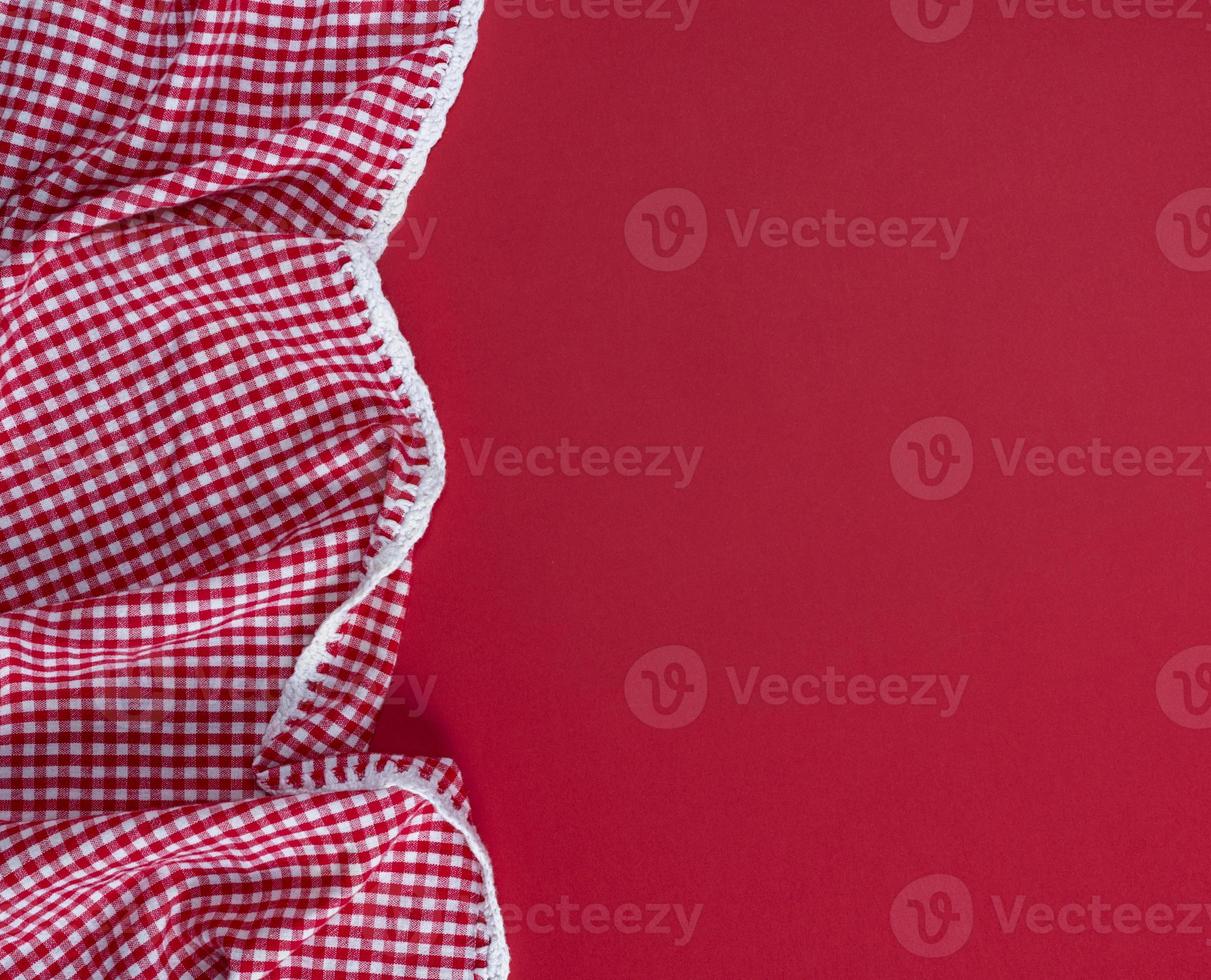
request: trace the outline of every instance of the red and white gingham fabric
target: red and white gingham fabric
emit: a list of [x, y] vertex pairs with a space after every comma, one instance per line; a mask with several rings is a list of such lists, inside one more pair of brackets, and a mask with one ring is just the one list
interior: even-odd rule
[[443, 125], [474, 45], [481, 0], [0, 0], [0, 806], [0, 976], [6, 978], [494, 978], [508, 975], [508, 956], [488, 858], [472, 826], [457, 772], [448, 760], [375, 756], [366, 750], [375, 716], [390, 682], [414, 547], [444, 479], [442, 434], [373, 267]]

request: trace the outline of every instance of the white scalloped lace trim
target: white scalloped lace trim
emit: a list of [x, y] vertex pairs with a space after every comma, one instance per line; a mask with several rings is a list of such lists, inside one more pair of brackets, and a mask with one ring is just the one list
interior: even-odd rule
[[[444, 442], [427, 386], [418, 374], [410, 347], [401, 332], [396, 314], [384, 294], [375, 263], [386, 247], [391, 232], [403, 216], [409, 195], [423, 172], [430, 151], [444, 132], [447, 114], [462, 86], [463, 76], [476, 45], [478, 23], [484, 0], [466, 0], [450, 11], [459, 19], [447, 38], [449, 57], [439, 70], [440, 80], [432, 106], [426, 110], [413, 145], [403, 150], [403, 162], [390, 189], [383, 194], [374, 222], [359, 239], [341, 244], [354, 278], [353, 292], [364, 300], [368, 313], [367, 328], [390, 363], [400, 396], [410, 404], [427, 447], [428, 462], [397, 533], [375, 554], [356, 590], [323, 622], [298, 659], [283, 690], [279, 705], [263, 736], [262, 746], [268, 746], [287, 726], [297, 712], [328, 653], [327, 648], [349, 614], [383, 579], [401, 566], [428, 526], [432, 508], [443, 487], [446, 473]], [[482, 980], [504, 980], [509, 974], [509, 957], [502, 914], [496, 895], [493, 870], [487, 851], [472, 825], [432, 785], [413, 775], [399, 773], [379, 775], [350, 788], [402, 788], [426, 800], [451, 827], [464, 837], [481, 868], [485, 892], [484, 917], [488, 929], [487, 966]]]

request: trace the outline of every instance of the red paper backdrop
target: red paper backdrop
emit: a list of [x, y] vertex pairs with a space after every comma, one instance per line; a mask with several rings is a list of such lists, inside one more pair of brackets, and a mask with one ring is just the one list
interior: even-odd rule
[[[423, 714], [405, 682], [378, 727], [382, 749], [453, 755], [463, 767], [511, 922], [515, 975], [524, 980], [617, 978], [990, 977], [1190, 977], [1211, 975], [1209, 731], [1184, 726], [1176, 673], [1192, 683], [1191, 725], [1206, 695], [1202, 653], [1167, 661], [1211, 639], [1211, 454], [1183, 466], [1184, 446], [1211, 446], [1211, 275], [1178, 269], [1182, 213], [1192, 224], [1190, 264], [1198, 265], [1211, 196], [1171, 200], [1211, 184], [1211, 7], [1070, 0], [1064, 9], [994, 0], [925, 9], [963, 32], [940, 44], [914, 39], [915, 3], [702, 0], [688, 20], [672, 0], [490, 0], [465, 90], [408, 210], [416, 228], [433, 231], [424, 252], [406, 227], [383, 262], [384, 279], [435, 399], [448, 444], [449, 483], [419, 552], [399, 671], [433, 687]], [[578, 460], [606, 476], [538, 475], [562, 439], [579, 447], [673, 447], [703, 454], [692, 478], [628, 476], [635, 457]], [[676, 730], [645, 724], [643, 670], [678, 681], [651, 657], [626, 678], [639, 657], [669, 645], [689, 648], [690, 714], [706, 684], [702, 714]], [[862, 674], [889, 685], [873, 704], [798, 704], [772, 681], [739, 704], [728, 670], [739, 679]], [[957, 710], [897, 704], [895, 676], [969, 676]], [[940, 217], [967, 222], [958, 252], [897, 246], [899, 223]], [[796, 221], [830, 212], [856, 222], [833, 234], [874, 245], [775, 246]], [[942, 501], [912, 482], [917, 453], [928, 476], [969, 483]], [[961, 917], [935, 945], [912, 930], [951, 908]], [[701, 256], [679, 272], [654, 271], [653, 228], [675, 264]], [[777, 222], [739, 244], [754, 209]], [[506, 447], [540, 451], [518, 476]], [[1069, 475], [1052, 472], [1039, 445], [1060, 454]], [[1012, 476], [998, 458], [1024, 439]], [[1094, 473], [1093, 440], [1109, 448]], [[1048, 907], [1069, 927], [1047, 930]]]

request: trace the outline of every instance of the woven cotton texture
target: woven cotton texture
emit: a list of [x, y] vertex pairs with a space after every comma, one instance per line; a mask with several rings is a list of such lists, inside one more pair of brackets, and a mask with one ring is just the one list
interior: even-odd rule
[[444, 479], [442, 434], [373, 267], [455, 99], [474, 41], [480, 3], [439, 0], [153, 0], [0, 0], [0, 685], [0, 976], [7, 978], [494, 978], [508, 975], [508, 957], [488, 859], [472, 825], [458, 773], [449, 760], [383, 757], [367, 751], [375, 716], [390, 685], [410, 578], [411, 555]]

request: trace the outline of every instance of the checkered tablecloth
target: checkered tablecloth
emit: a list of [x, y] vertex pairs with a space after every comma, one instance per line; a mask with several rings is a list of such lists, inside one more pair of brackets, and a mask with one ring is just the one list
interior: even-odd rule
[[374, 718], [390, 682], [413, 552], [444, 478], [442, 434], [374, 268], [457, 93], [473, 45], [481, 0], [30, 0], [0, 0], [0, 864], [0, 976], [7, 978], [504, 977], [509, 969], [490, 867], [450, 760], [375, 756], [367, 751]]

